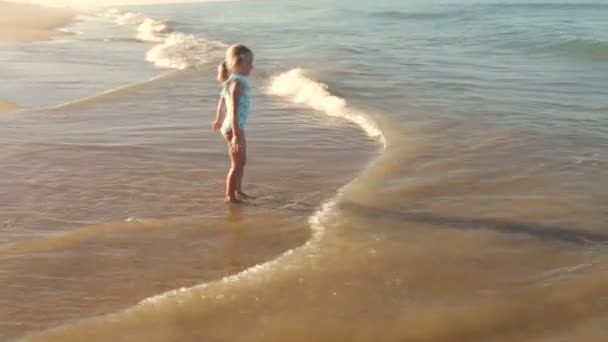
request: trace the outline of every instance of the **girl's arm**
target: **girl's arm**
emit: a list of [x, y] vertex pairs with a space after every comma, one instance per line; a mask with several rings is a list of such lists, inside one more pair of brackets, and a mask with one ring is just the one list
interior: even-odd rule
[[223, 97], [220, 96], [217, 107], [216, 114], [216, 118], [212, 125], [213, 130], [217, 130], [216, 131], [220, 129], [223, 121], [223, 119], [225, 112], [225, 106]]

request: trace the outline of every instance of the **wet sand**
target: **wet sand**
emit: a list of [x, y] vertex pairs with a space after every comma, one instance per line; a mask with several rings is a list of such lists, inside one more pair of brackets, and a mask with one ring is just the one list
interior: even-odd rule
[[[223, 202], [223, 190], [228, 161], [225, 144], [217, 133], [211, 132], [200, 113], [212, 113], [216, 90], [212, 78], [186, 73], [124, 93], [120, 93], [80, 106], [68, 106], [50, 111], [26, 112], [15, 119], [3, 122], [1, 130], [5, 146], [0, 156], [7, 167], [0, 168], [0, 202], [11, 204], [0, 208], [0, 216], [7, 218], [0, 227], [0, 283], [7, 285], [0, 292], [0, 339], [10, 339], [91, 317], [120, 311], [159, 293], [197, 285], [226, 277], [271, 260], [285, 252], [305, 244], [311, 237], [309, 218], [323, 201], [335, 195], [335, 191], [354, 177], [374, 155], [376, 148], [356, 126], [319, 127], [300, 109], [283, 105], [279, 101], [256, 94], [256, 119], [248, 130], [249, 160], [245, 189], [259, 198], [244, 206], [226, 206]], [[162, 94], [199, 92], [208, 88], [196, 102], [168, 103]]]

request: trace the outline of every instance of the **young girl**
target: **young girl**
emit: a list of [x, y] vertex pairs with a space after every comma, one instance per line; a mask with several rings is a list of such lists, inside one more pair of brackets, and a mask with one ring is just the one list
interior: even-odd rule
[[229, 155], [231, 162], [231, 167], [227, 175], [226, 188], [226, 203], [239, 203], [243, 200], [251, 197], [244, 193], [242, 187], [242, 182], [246, 160], [246, 146], [245, 129], [249, 114], [249, 93], [250, 89], [245, 77], [249, 75], [253, 67], [253, 51], [241, 44], [232, 46], [227, 50], [225, 60], [218, 68], [218, 81], [223, 85], [216, 113], [216, 119], [211, 125], [214, 130], [220, 130], [229, 146]]

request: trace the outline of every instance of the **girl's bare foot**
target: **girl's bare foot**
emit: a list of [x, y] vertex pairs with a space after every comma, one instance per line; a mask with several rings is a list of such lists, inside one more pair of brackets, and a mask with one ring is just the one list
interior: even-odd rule
[[251, 199], [255, 199], [257, 197], [251, 196], [249, 195], [244, 192], [240, 191], [241, 192], [237, 192], [236, 195], [237, 198], [243, 200]]
[[226, 203], [229, 204], [241, 204], [243, 201], [240, 199], [236, 197], [233, 197], [227, 196], [225, 200]]

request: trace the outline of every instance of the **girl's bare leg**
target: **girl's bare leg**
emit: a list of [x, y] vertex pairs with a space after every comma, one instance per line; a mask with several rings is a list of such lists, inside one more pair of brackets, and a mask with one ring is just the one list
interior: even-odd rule
[[236, 192], [237, 197], [240, 199], [254, 199], [255, 197], [249, 195], [243, 191], [242, 184], [244, 176], [244, 172], [246, 163], [247, 156], [246, 155], [246, 148], [243, 148], [241, 158], [241, 167], [237, 183]]
[[242, 200], [249, 199], [253, 199], [253, 197], [247, 194], [243, 191], [242, 184], [244, 176], [244, 169], [246, 164], [247, 158], [247, 145], [245, 135], [242, 131], [242, 144], [239, 150], [239, 157], [240, 165], [237, 183], [236, 188], [236, 197]]
[[233, 152], [230, 147], [230, 143], [232, 139], [232, 133], [227, 133], [225, 137], [228, 143], [228, 147], [229, 149], [228, 153], [231, 161], [231, 166], [226, 178], [226, 203], [239, 203], [241, 202], [236, 195], [237, 186], [239, 181], [239, 178], [241, 159], [238, 152]]

